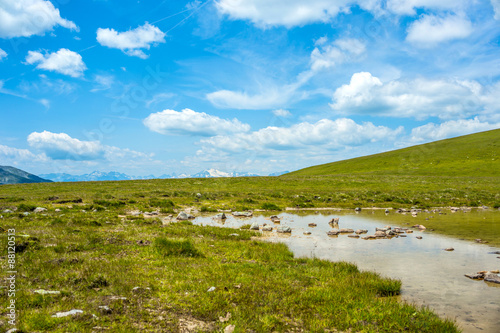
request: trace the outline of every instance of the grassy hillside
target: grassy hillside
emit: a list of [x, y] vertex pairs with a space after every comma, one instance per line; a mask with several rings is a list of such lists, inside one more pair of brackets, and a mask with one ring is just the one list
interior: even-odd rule
[[0, 185], [5, 184], [12, 184], [29, 183], [52, 182], [49, 180], [47, 180], [34, 175], [19, 169], [9, 166], [0, 166]]
[[453, 138], [393, 151], [310, 167], [287, 174], [281, 177], [323, 175], [356, 174], [392, 175], [454, 176], [500, 176], [500, 129], [490, 131]]

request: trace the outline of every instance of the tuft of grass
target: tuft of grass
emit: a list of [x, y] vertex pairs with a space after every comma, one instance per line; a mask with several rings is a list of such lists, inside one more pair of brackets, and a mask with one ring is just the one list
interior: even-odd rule
[[277, 204], [271, 203], [266, 202], [261, 205], [261, 209], [273, 211], [281, 211], [281, 208], [276, 205]]
[[174, 239], [168, 239], [163, 237], [155, 238], [153, 246], [158, 254], [165, 257], [168, 256], [194, 257], [201, 257], [203, 256], [201, 252], [197, 250], [190, 240], [186, 239], [182, 239], [178, 240]]

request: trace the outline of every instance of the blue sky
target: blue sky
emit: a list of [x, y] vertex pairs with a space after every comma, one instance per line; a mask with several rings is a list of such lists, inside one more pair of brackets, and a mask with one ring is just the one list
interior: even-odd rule
[[500, 127], [500, 1], [432, 0], [274, 0], [144, 1], [0, 0], [0, 164], [14, 166], [36, 174], [59, 172], [81, 174], [93, 171], [117, 171], [139, 176], [197, 172], [207, 168], [265, 174], [370, 154]]

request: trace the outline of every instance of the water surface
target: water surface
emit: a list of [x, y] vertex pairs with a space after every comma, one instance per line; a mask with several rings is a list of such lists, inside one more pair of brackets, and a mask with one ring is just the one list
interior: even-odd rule
[[[327, 223], [334, 217], [340, 217], [339, 228], [367, 229], [369, 234], [375, 234], [375, 227], [395, 226], [393, 215], [390, 222], [381, 211], [374, 214], [348, 214], [336, 212], [318, 214], [300, 215], [284, 213], [280, 214], [281, 224], [275, 224], [265, 216], [255, 216], [251, 218], [236, 218], [229, 215], [225, 222], [209, 217], [198, 217], [193, 223], [204, 225], [215, 225], [233, 228], [237, 228], [257, 221], [261, 226], [265, 223], [276, 226], [287, 225], [292, 228], [292, 234], [278, 234], [275, 229], [271, 232], [262, 232], [266, 241], [286, 243], [296, 257], [314, 257], [334, 261], [346, 261], [354, 263], [362, 270], [376, 271], [383, 276], [400, 279], [403, 283], [401, 300], [432, 308], [440, 316], [455, 319], [464, 332], [500, 332], [500, 285], [467, 279], [464, 274], [485, 270], [500, 269], [500, 261], [495, 254], [489, 254], [500, 249], [440, 235], [427, 231], [416, 230], [405, 237], [395, 237], [391, 239], [364, 240], [348, 237], [346, 233], [333, 238], [325, 233], [333, 228]], [[308, 223], [316, 223], [318, 227], [309, 227]], [[443, 250], [450, 247], [455, 249], [451, 252]], [[310, 231], [312, 235], [303, 235], [305, 231]], [[422, 236], [422, 240], [415, 237]]]

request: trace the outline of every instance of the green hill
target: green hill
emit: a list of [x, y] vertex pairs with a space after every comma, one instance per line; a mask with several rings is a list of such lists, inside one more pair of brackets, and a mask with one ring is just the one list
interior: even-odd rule
[[10, 184], [31, 183], [52, 182], [49, 180], [47, 180], [34, 175], [19, 169], [9, 166], [0, 166], [0, 185], [5, 184]]
[[305, 168], [280, 177], [352, 174], [397, 175], [447, 176], [500, 176], [500, 129], [453, 138], [382, 153]]

